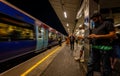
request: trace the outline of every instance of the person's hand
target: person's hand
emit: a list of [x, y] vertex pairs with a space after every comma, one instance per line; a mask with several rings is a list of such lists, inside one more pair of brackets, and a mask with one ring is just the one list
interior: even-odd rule
[[93, 34], [91, 34], [87, 37], [90, 38], [99, 38], [99, 35]]

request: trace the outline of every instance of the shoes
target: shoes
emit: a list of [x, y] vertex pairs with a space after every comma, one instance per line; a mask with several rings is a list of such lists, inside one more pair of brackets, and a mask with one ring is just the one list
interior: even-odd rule
[[81, 61], [83, 64], [84, 60], [85, 59], [80, 59], [80, 63]]
[[80, 59], [76, 57], [74, 58], [76, 61]]

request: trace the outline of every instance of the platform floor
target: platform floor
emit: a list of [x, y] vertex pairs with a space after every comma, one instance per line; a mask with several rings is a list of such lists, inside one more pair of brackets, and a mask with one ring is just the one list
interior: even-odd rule
[[74, 59], [73, 50], [69, 50], [71, 49], [67, 46], [63, 48], [51, 63], [48, 67], [40, 76], [85, 76], [85, 69], [83, 67], [83, 62], [82, 64], [78, 61], [77, 61]]

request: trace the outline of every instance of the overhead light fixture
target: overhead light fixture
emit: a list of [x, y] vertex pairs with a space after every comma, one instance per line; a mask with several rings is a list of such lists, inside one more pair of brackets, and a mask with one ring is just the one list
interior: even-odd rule
[[80, 24], [79, 27], [82, 27], [82, 24]]
[[64, 17], [67, 18], [67, 14], [68, 13], [64, 12]]
[[68, 22], [66, 26], [68, 27], [69, 26]]

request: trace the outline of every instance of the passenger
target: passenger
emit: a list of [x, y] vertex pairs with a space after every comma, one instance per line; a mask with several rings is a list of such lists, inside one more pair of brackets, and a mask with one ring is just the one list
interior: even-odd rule
[[99, 72], [101, 72], [100, 62], [102, 62], [102, 76], [111, 76], [111, 72], [112, 72], [111, 68], [110, 59], [110, 50], [112, 50], [112, 45], [110, 43], [110, 39], [115, 36], [115, 30], [113, 24], [109, 21], [104, 21], [100, 13], [94, 13], [92, 17], [91, 18], [95, 24], [95, 27], [93, 28], [91, 34], [87, 37], [90, 38], [92, 41], [91, 40], [92, 46], [90, 53], [90, 57], [88, 63], [88, 71], [86, 75], [87, 76], [92, 76], [94, 75], [94, 71]]
[[80, 60], [80, 62], [84, 62], [84, 31], [85, 33], [84, 29], [84, 25], [81, 25], [83, 26], [78, 29], [80, 29], [79, 32], [79, 36], [76, 38], [78, 39], [80, 43], [79, 42], [80, 46], [79, 44], [79, 49], [77, 49], [76, 53], [77, 53], [74, 59], [76, 60]]
[[[80, 36], [77, 38], [82, 42], [80, 42], [80, 49], [79, 50], [77, 50], [78, 52], [77, 53], [79, 52], [79, 55], [78, 55], [75, 57], [75, 60], [80, 60], [80, 62], [84, 62], [84, 37], [83, 36]], [[79, 57], [78, 57], [79, 56]]]
[[73, 50], [74, 50], [74, 44], [75, 38], [73, 34], [72, 33], [69, 37], [70, 41], [70, 49]]
[[58, 39], [59, 46], [62, 46], [62, 38], [60, 36]]
[[66, 40], [66, 45], [68, 46], [70, 42], [69, 37], [67, 37]]

